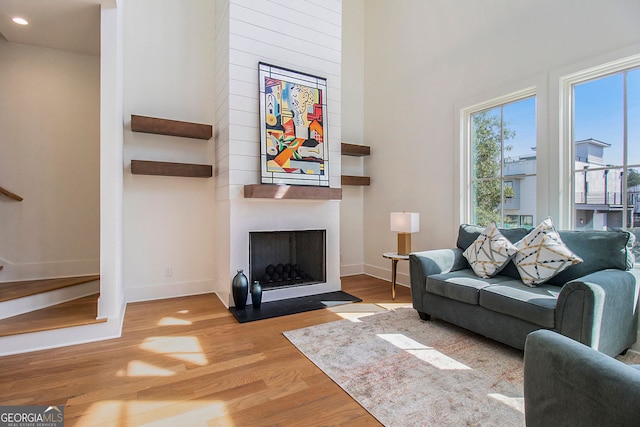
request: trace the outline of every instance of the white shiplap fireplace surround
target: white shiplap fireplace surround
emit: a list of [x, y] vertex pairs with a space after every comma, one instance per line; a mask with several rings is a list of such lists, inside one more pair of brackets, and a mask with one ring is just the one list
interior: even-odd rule
[[275, 0], [260, 2], [249, 2], [242, 0], [216, 1], [217, 47], [216, 57], [217, 113], [215, 142], [216, 218], [216, 269], [215, 282], [216, 292], [225, 305], [232, 306], [231, 281], [237, 270], [249, 271], [249, 232], [261, 231], [326, 230], [326, 282], [322, 283], [266, 291], [262, 297], [265, 302], [340, 290], [340, 198], [328, 200], [245, 198], [245, 185], [260, 184], [260, 152], [258, 63], [263, 62], [327, 78], [329, 167], [331, 188], [340, 188], [341, 163], [340, 156], [341, 126], [341, 40], [342, 6], [340, 1], [318, 2], [282, 2]]

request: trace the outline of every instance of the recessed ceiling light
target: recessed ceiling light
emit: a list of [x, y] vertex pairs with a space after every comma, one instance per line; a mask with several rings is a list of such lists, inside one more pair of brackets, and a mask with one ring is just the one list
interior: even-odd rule
[[28, 25], [28, 21], [26, 19], [19, 17], [15, 17], [11, 19], [13, 20], [12, 21], [17, 24], [22, 25]]

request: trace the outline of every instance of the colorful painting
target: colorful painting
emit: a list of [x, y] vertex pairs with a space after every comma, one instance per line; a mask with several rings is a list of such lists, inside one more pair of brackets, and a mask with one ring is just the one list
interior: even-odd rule
[[261, 141], [261, 161], [262, 183], [301, 185], [329, 186], [327, 123], [326, 79], [278, 67], [259, 62]]

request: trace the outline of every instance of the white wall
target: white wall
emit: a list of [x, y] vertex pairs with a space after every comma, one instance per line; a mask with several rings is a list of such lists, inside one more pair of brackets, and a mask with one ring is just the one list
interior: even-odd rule
[[208, 0], [133, 0], [124, 2], [124, 153], [125, 160], [124, 187], [124, 283], [127, 300], [151, 299], [213, 291], [215, 249], [214, 226], [216, 220], [214, 179], [131, 175], [129, 162], [133, 159], [205, 164], [214, 164], [214, 141], [130, 132], [130, 115], [135, 114], [201, 123], [213, 124], [215, 119], [215, 3]]
[[[380, 0], [367, 0], [365, 7], [365, 138], [376, 154], [368, 160], [373, 182], [364, 199], [364, 222], [365, 270], [371, 274], [390, 276], [388, 263], [379, 254], [395, 247], [395, 236], [388, 230], [389, 212], [397, 210], [421, 212], [421, 231], [413, 236], [413, 250], [453, 246], [457, 235], [459, 191], [455, 184], [459, 169], [456, 160], [457, 109], [525, 88], [533, 82], [546, 82], [548, 76], [556, 69], [638, 43], [640, 39], [636, 18], [640, 15], [640, 2], [630, 0], [600, 1], [479, 1], [475, 0], [437, 1], [406, 0], [400, 3]], [[539, 154], [550, 161], [557, 152], [558, 136], [549, 130], [553, 128], [546, 95], [545, 87], [539, 118], [544, 124], [539, 127]], [[539, 208], [552, 213], [557, 209], [557, 184], [550, 182], [557, 170], [539, 170], [538, 194], [549, 198], [539, 201]], [[400, 263], [399, 281], [408, 283], [408, 263]], [[550, 104], [559, 98], [549, 98]]]
[[[351, 143], [368, 145], [364, 135], [364, 69], [365, 59], [364, 16], [365, 0], [347, 0], [342, 3], [343, 8], [342, 25], [342, 131], [342, 141]], [[365, 186], [342, 186], [343, 196], [340, 208], [340, 253], [341, 275], [358, 274], [364, 272], [364, 249], [363, 245], [364, 237], [364, 193], [370, 190]], [[369, 157], [360, 157], [342, 156], [342, 174], [359, 176], [366, 175], [365, 170]]]
[[0, 196], [0, 265], [6, 266], [0, 273], [0, 281], [22, 280], [99, 273], [100, 183], [100, 57], [9, 42], [0, 38], [0, 148], [0, 185], [25, 198], [21, 203]]

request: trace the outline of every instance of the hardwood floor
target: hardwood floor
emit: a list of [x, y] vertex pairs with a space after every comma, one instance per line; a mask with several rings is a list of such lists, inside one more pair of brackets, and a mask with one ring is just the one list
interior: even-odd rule
[[[339, 315], [325, 309], [255, 322], [239, 324], [214, 294], [128, 304], [122, 337], [112, 340], [0, 358], [0, 405], [65, 405], [65, 426], [264, 426], [381, 425], [282, 336], [284, 331], [342, 319]], [[392, 303], [390, 283], [362, 275], [342, 278], [342, 289], [363, 299], [363, 303]], [[408, 288], [398, 285], [395, 303], [410, 303], [410, 293]]]

